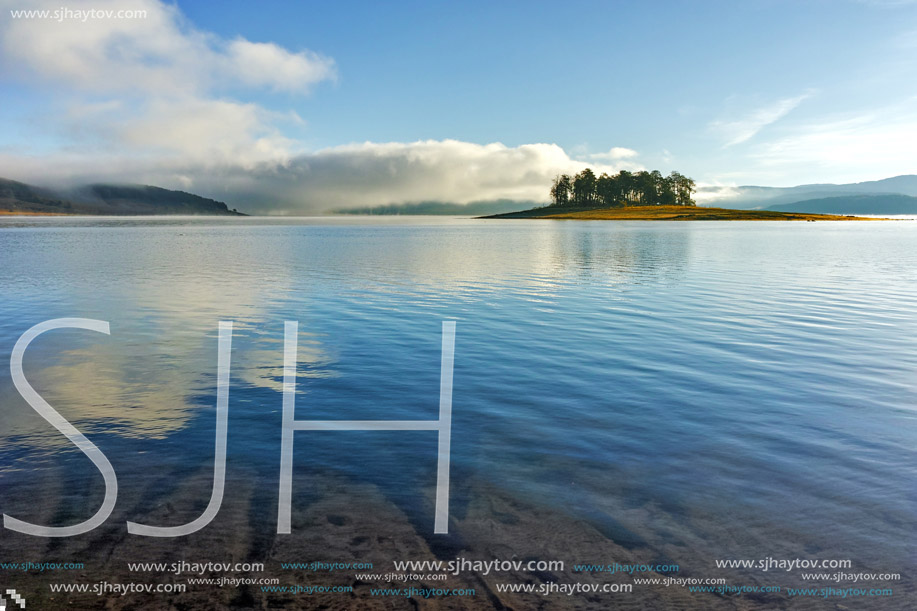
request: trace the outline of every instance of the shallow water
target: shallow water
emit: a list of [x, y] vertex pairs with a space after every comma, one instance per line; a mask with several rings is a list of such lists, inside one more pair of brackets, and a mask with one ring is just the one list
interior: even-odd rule
[[[917, 224], [909, 221], [816, 223], [726, 222], [688, 223], [517, 221], [394, 217], [390, 218], [216, 219], [0, 219], [0, 362], [8, 363], [15, 340], [33, 324], [60, 316], [109, 320], [111, 337], [84, 331], [54, 331], [37, 340], [26, 355], [25, 372], [35, 389], [107, 453], [122, 485], [113, 525], [175, 497], [191, 502], [171, 523], [193, 520], [207, 499], [213, 452], [217, 322], [234, 321], [229, 417], [228, 506], [242, 495], [251, 500], [242, 519], [255, 537], [270, 541], [275, 526], [280, 440], [284, 320], [300, 322], [297, 419], [434, 419], [438, 405], [441, 321], [457, 320], [453, 398], [452, 515], [466, 548], [475, 549], [474, 528], [460, 526], [490, 494], [516, 504], [518, 514], [582, 524], [629, 553], [680, 562], [683, 572], [712, 577], [714, 559], [781, 557], [850, 558], [856, 571], [902, 572], [907, 578], [888, 609], [904, 603], [914, 559], [917, 463]], [[436, 479], [436, 434], [420, 432], [297, 432], [294, 488], [300, 503], [314, 503], [329, 491], [313, 485], [318, 477], [351, 483], [353, 516], [359, 519], [362, 487], [370, 486], [434, 549], [430, 495]], [[99, 472], [18, 397], [6, 365], [0, 372], [0, 487], [3, 513], [38, 521], [34, 502], [55, 507], [48, 519], [66, 523], [91, 516], [103, 493]], [[601, 562], [574, 547], [556, 553], [568, 562]], [[203, 474], [200, 499], [175, 491]], [[545, 525], [530, 536], [547, 540], [553, 526]]]

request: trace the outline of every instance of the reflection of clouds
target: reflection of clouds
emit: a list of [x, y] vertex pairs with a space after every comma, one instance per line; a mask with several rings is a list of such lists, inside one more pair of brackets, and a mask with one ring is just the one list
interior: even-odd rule
[[[38, 340], [25, 356], [25, 375], [39, 394], [81, 431], [90, 435], [99, 431], [114, 432], [122, 436], [160, 438], [184, 426], [193, 414], [189, 394], [202, 389], [201, 375], [216, 378], [215, 341], [212, 359], [178, 359], [194, 355], [192, 351], [176, 347], [170, 354], [144, 342], [129, 341], [127, 333], [114, 329], [111, 337], [98, 341], [64, 331], [52, 331]], [[70, 443], [36, 414], [13, 389], [9, 389], [9, 400], [4, 401], [4, 416], [13, 422], [0, 437], [15, 436], [18, 444], [36, 447], [61, 447]], [[201, 336], [201, 343], [209, 346], [206, 336]]]
[[[65, 350], [53, 356], [53, 364], [36, 367], [34, 362], [26, 366], [27, 377], [39, 393], [66, 418], [84, 433], [112, 432], [120, 436], [152, 439], [163, 438], [187, 425], [200, 409], [208, 409], [215, 403], [217, 363], [215, 329], [196, 328], [199, 334], [166, 328], [167, 319], [146, 334], [155, 334], [158, 341], [149, 343], [130, 338], [127, 333], [113, 334], [115, 341], [101, 341], [80, 348]], [[246, 341], [245, 330], [236, 330], [232, 354], [231, 379], [252, 387], [282, 392], [283, 358], [283, 339], [263, 339], [253, 346]], [[14, 389], [9, 389], [9, 400], [4, 400], [5, 411], [14, 417], [0, 437], [15, 436], [17, 443], [34, 447], [60, 447], [69, 444], [65, 437], [58, 434], [17, 395]], [[298, 362], [313, 365], [300, 373], [305, 377], [334, 375], [314, 366], [328, 361], [314, 335], [303, 332], [300, 337]], [[61, 335], [58, 340], [63, 347], [75, 337]], [[230, 401], [234, 393], [230, 385]]]
[[[26, 354], [25, 373], [37, 390], [80, 430], [112, 432], [125, 437], [163, 437], [188, 425], [198, 409], [214, 406], [218, 320], [234, 320], [231, 378], [244, 386], [282, 392], [282, 320], [319, 316], [319, 327], [300, 325], [299, 355], [302, 377], [325, 377], [337, 375], [323, 333], [336, 326], [335, 318], [361, 325], [410, 312], [442, 312], [445, 318], [461, 302], [494, 302], [507, 293], [550, 310], [570, 287], [642, 283], [682, 272], [688, 258], [691, 227], [680, 225], [526, 220], [489, 221], [452, 219], [271, 219], [117, 221], [123, 225], [82, 227], [84, 220], [62, 221], [41, 239], [18, 240], [10, 254], [10, 276], [3, 280], [11, 298], [0, 310], [15, 321], [23, 317], [24, 305], [36, 311], [47, 305], [48, 318], [72, 314], [111, 322], [111, 337], [91, 338], [78, 331], [56, 331], [43, 336]], [[68, 443], [32, 411], [5, 379], [0, 388], [5, 427], [0, 437], [33, 446]], [[9, 345], [35, 321], [7, 327]]]
[[[130, 239], [102, 230], [74, 241], [80, 254], [58, 264], [26, 267], [19, 273], [41, 277], [56, 273], [84, 279], [79, 285], [69, 286], [68, 299], [79, 313], [111, 323], [111, 336], [99, 338], [78, 330], [58, 330], [45, 334], [30, 347], [25, 356], [25, 375], [39, 393], [67, 419], [88, 435], [104, 431], [126, 437], [162, 438], [188, 425], [198, 410], [210, 408], [215, 404], [217, 363], [217, 321], [235, 320], [231, 374], [249, 385], [280, 391], [276, 378], [282, 377], [282, 341], [249, 337], [258, 334], [262, 323], [274, 324], [275, 301], [291, 292], [290, 278], [283, 266], [272, 267], [269, 274], [244, 262], [258, 259], [257, 246], [243, 240], [214, 239], [193, 225], [175, 230], [156, 227], [142, 233], [132, 229]], [[0, 393], [5, 424], [0, 441], [12, 439], [18, 445], [33, 447], [62, 447], [70, 443], [34, 412], [5, 378]], [[317, 362], [323, 359], [319, 340], [305, 332], [300, 344], [300, 361]], [[23, 323], [7, 341], [11, 343], [32, 324]], [[33, 307], [38, 311], [42, 304], [37, 299]]]
[[[251, 387], [267, 389], [279, 393], [283, 393], [283, 377], [284, 373], [283, 360], [283, 339], [280, 337], [260, 340], [258, 346], [241, 351], [234, 355], [235, 360], [232, 372], [232, 377], [243, 382]], [[319, 369], [320, 365], [328, 362], [328, 358], [321, 348], [319, 341], [311, 334], [300, 329], [297, 352], [297, 362], [300, 366], [297, 373], [298, 378], [330, 377], [336, 375], [331, 369]], [[301, 367], [305, 363], [309, 367]]]
[[82, 428], [88, 430], [116, 430], [122, 435], [160, 438], [184, 426], [191, 414], [186, 395], [198, 377], [188, 368], [157, 368], [148, 366], [163, 359], [161, 353], [139, 359], [135, 356], [126, 363], [121, 350], [111, 351], [102, 343], [88, 348], [68, 351], [61, 355], [58, 363], [30, 374], [31, 378], [46, 389], [42, 394], [51, 404], [60, 406], [60, 411], [73, 421], [83, 423]]
[[[48, 333], [34, 346], [35, 354], [26, 354], [25, 376], [43, 397], [77, 428], [88, 434], [104, 431], [127, 437], [162, 438], [186, 425], [194, 414], [193, 394], [215, 395], [216, 359], [216, 344], [213, 331], [201, 333], [196, 340], [185, 334], [171, 333], [164, 326], [150, 322], [145, 330], [148, 334], [155, 328], [159, 341], [154, 343], [138, 338], [137, 330], [113, 329], [111, 338], [86, 343], [86, 338], [62, 331]], [[69, 444], [63, 436], [58, 434], [20, 398], [6, 403], [5, 411], [14, 413], [17, 426], [8, 428], [8, 433], [16, 436], [18, 442], [28, 446], [57, 447]]]

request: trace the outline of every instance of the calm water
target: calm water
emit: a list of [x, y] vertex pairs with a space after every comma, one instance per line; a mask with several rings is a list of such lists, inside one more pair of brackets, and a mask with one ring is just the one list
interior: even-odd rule
[[[704, 577], [716, 558], [806, 557], [851, 558], [855, 569], [906, 572], [914, 565], [917, 462], [917, 223], [690, 223], [491, 221], [463, 219], [0, 219], [0, 411], [0, 510], [28, 520], [36, 494], [76, 499], [57, 518], [89, 517], [101, 496], [101, 478], [89, 463], [30, 409], [14, 390], [7, 365], [14, 342], [30, 325], [59, 316], [109, 320], [111, 337], [82, 331], [55, 331], [35, 342], [26, 357], [26, 373], [35, 388], [105, 451], [119, 475], [121, 520], [192, 474], [212, 468], [217, 322], [234, 320], [228, 466], [230, 484], [254, 487], [250, 522], [265, 533], [275, 528], [284, 320], [300, 321], [298, 419], [435, 419], [438, 410], [440, 321], [456, 319], [453, 445], [453, 515], [459, 520], [488, 488], [590, 525], [628, 549], [679, 561]], [[435, 433], [304, 432], [296, 434], [296, 491], [309, 495], [311, 475], [322, 473], [375, 485], [425, 533], [433, 531], [428, 491], [435, 482]], [[575, 549], [561, 557], [571, 562], [605, 562], [576, 556]]]

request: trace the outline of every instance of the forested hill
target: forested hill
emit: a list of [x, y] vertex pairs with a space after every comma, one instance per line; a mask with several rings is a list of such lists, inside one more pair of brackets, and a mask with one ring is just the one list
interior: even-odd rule
[[146, 215], [243, 215], [235, 210], [230, 210], [225, 203], [186, 192], [145, 185], [94, 184], [67, 191], [58, 191], [0, 178], [0, 213], [17, 214]]

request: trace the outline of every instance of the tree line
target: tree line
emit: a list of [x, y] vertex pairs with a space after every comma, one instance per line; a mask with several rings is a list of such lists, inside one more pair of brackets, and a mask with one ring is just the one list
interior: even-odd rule
[[623, 170], [612, 176], [605, 173], [597, 177], [591, 169], [587, 168], [574, 176], [562, 174], [555, 178], [550, 193], [552, 206], [587, 207], [601, 208], [608, 207], [641, 206], [696, 206], [692, 195], [696, 190], [696, 185], [694, 180], [674, 171], [668, 176], [663, 176], [658, 170], [633, 172]]

